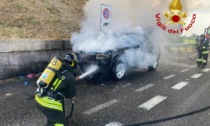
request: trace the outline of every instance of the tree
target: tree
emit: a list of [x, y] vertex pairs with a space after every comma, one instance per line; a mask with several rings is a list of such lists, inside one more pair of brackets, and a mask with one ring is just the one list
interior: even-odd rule
[[194, 33], [192, 33], [191, 36], [191, 38], [196, 38], [198, 36]]

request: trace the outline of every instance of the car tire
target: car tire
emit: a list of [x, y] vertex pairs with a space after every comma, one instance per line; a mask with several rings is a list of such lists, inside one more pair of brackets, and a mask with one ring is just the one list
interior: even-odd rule
[[126, 73], [126, 64], [119, 60], [117, 60], [114, 64], [111, 71], [112, 76], [114, 80], [122, 80], [124, 77]]

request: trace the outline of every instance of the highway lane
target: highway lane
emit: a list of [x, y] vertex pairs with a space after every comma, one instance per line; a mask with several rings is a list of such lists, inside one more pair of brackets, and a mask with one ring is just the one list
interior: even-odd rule
[[[195, 80], [189, 78], [201, 69], [194, 68], [189, 70], [188, 73], [183, 74], [182, 72], [178, 73], [178, 69], [175, 67], [177, 72], [173, 71], [176, 76], [170, 80], [164, 80], [159, 73], [156, 77], [156, 74], [151, 77], [149, 72], [147, 77], [139, 78], [137, 83], [135, 82], [125, 89], [121, 89], [115, 97], [107, 100], [115, 99], [120, 100], [116, 105], [111, 106], [108, 110], [104, 109], [99, 111], [99, 115], [97, 112], [87, 116], [83, 116], [83, 118], [87, 119], [86, 125], [103, 125], [103, 123], [111, 119], [113, 123], [114, 122], [119, 122], [123, 124], [135, 123], [140, 122], [157, 119], [169, 117], [181, 114], [189, 111], [184, 110], [189, 107], [187, 103], [191, 102], [192, 96], [200, 95], [196, 93], [199, 92], [203, 92], [203, 90], [196, 92], [196, 90], [203, 84], [200, 84], [201, 78], [204, 83], [208, 78], [209, 74], [203, 75], [199, 78]], [[137, 108], [152, 99], [158, 96], [163, 96], [162, 103], [161, 102], [152, 108], [148, 110], [144, 108]], [[182, 89], [176, 90], [172, 88], [175, 85], [180, 84], [180, 82], [190, 82], [183, 86], [182, 84]], [[141, 89], [141, 87], [151, 87], [146, 89], [141, 92], [134, 92], [138, 89]], [[90, 120], [96, 120], [97, 124], [95, 124]], [[153, 86], [146, 86], [152, 83], [155, 85]], [[198, 106], [195, 110], [199, 108], [205, 106]], [[143, 84], [139, 84], [140, 81]], [[154, 102], [150, 104], [155, 104]], [[193, 108], [189, 110], [194, 110]], [[185, 109], [183, 109], [183, 105], [184, 107]], [[85, 120], [81, 120], [80, 122]], [[171, 124], [172, 126], [175, 124]], [[83, 124], [78, 124], [81, 125]], [[195, 95], [194, 94], [195, 91]]]
[[[75, 102], [75, 110], [73, 115], [69, 122], [73, 126], [107, 126], [118, 123], [119, 124], [130, 124], [170, 117], [202, 108], [210, 105], [209, 94], [210, 96], [210, 69], [205, 69], [196, 67], [194, 62], [187, 59], [183, 56], [175, 59], [175, 60], [167, 56], [163, 58], [161, 57], [158, 70], [154, 72], [137, 72], [137, 71], [129, 73], [125, 79], [121, 81], [113, 81], [106, 77], [105, 76], [105, 81], [89, 84], [87, 82], [83, 81], [77, 83], [77, 96]], [[5, 126], [39, 126], [43, 125], [45, 121], [45, 117], [36, 109], [33, 94], [36, 88], [35, 79], [30, 81], [30, 85], [23, 85], [25, 79], [20, 80], [16, 78], [15, 80], [3, 81], [0, 85], [0, 100], [1, 98], [0, 107], [1, 108], [0, 115], [0, 125]], [[209, 126], [210, 121], [208, 121], [210, 110], [194, 115], [175, 120], [154, 124], [150, 126]], [[70, 100], [67, 100], [66, 107], [69, 112], [70, 106]]]

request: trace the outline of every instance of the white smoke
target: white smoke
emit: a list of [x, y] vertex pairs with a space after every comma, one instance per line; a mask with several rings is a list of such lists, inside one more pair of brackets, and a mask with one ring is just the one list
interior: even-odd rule
[[[97, 33], [91, 30], [81, 31], [80, 34], [74, 34], [71, 40], [71, 41], [73, 45], [73, 49], [74, 51], [78, 51], [93, 52], [91, 51], [98, 52], [104, 52], [110, 50], [114, 50], [120, 48], [134, 46], [138, 45], [142, 43], [143, 43], [144, 39], [143, 37], [144, 33], [141, 27], [137, 27], [131, 28], [128, 27], [127, 29], [123, 28], [113, 29], [108, 30], [110, 31], [104, 32], [99, 32]], [[134, 33], [132, 34], [125, 34], [127, 33]]]
[[[165, 43], [166, 40], [164, 35], [164, 31], [157, 27], [155, 15], [158, 13], [162, 13], [166, 10], [168, 10], [169, 2], [171, 1], [165, 0], [147, 0], [149, 1], [143, 0], [102, 0], [104, 1], [96, 0], [89, 0], [84, 8], [85, 16], [84, 20], [81, 25], [81, 29], [79, 32], [73, 33], [70, 40], [72, 45], [73, 51], [78, 52], [78, 51], [93, 52], [104, 52], [109, 50], [113, 50], [124, 47], [131, 46], [140, 45], [140, 49], [136, 50], [128, 50], [122, 58], [123, 60], [127, 62], [129, 66], [137, 66], [141, 68], [146, 66], [150, 64], [155, 61], [160, 49], [160, 43]], [[105, 31], [100, 31], [100, 10], [101, 4], [106, 4], [112, 6], [112, 21], [109, 28]]]
[[89, 66], [85, 72], [81, 75], [80, 74], [79, 78], [82, 79], [87, 76], [93, 73], [98, 70], [98, 66], [94, 65], [90, 66]]

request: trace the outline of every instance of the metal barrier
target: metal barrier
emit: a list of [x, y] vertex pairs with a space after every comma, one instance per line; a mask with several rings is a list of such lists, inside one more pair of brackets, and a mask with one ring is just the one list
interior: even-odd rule
[[166, 44], [164, 45], [165, 49], [169, 52], [178, 52], [179, 53], [192, 52], [197, 50], [197, 44], [193, 44], [181, 43], [176, 43], [172, 44]]

